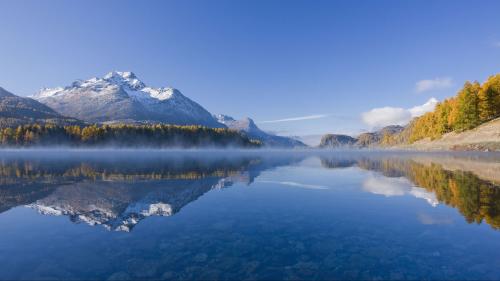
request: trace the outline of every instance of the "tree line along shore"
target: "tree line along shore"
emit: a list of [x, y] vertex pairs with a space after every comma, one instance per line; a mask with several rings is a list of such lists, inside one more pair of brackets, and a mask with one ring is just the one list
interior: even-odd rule
[[153, 147], [157, 148], [170, 147], [180, 147], [184, 148], [195, 147], [233, 147], [255, 148], [263, 146], [260, 141], [251, 139], [244, 134], [236, 131], [224, 128], [211, 128], [200, 126], [183, 126], [158, 124], [152, 125], [128, 125], [124, 124], [116, 125], [80, 125], [64, 126], [49, 124], [31, 124], [27, 125], [21, 125], [14, 128], [8, 127], [0, 129], [0, 145], [4, 147], [53, 146], [83, 147], [87, 146], [98, 147]]

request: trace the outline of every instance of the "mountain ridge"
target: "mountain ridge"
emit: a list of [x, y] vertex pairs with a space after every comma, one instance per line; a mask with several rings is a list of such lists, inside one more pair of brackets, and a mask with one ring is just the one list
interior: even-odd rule
[[0, 87], [0, 127], [11, 127], [28, 124], [39, 123], [43, 124], [47, 123], [51, 123], [59, 125], [69, 125], [82, 124], [82, 122], [78, 120], [64, 116], [60, 114], [51, 108], [31, 98], [23, 97], [18, 96]]

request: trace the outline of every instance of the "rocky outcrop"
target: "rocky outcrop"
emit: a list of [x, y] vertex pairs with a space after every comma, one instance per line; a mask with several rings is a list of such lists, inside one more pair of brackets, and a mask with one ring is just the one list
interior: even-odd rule
[[322, 137], [319, 147], [322, 148], [337, 148], [341, 147], [346, 148], [368, 148], [379, 147], [384, 145], [384, 139], [385, 137], [400, 133], [404, 130], [404, 127], [396, 125], [388, 126], [374, 132], [368, 132], [360, 134], [356, 139], [348, 135], [328, 134]]

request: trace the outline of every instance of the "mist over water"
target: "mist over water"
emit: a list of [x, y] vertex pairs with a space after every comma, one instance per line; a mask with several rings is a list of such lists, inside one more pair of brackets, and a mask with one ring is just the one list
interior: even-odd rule
[[500, 155], [492, 153], [426, 153], [402, 152], [290, 150], [239, 150], [65, 149], [1, 150], [0, 155], [0, 263], [0, 279], [259, 279], [498, 279], [500, 258]]

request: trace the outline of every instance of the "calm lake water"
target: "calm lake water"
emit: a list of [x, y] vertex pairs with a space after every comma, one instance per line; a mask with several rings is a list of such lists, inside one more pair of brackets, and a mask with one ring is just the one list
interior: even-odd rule
[[1, 151], [0, 159], [0, 279], [274, 279], [500, 279], [500, 154], [431, 154], [356, 152], [314, 152], [140, 151]]

